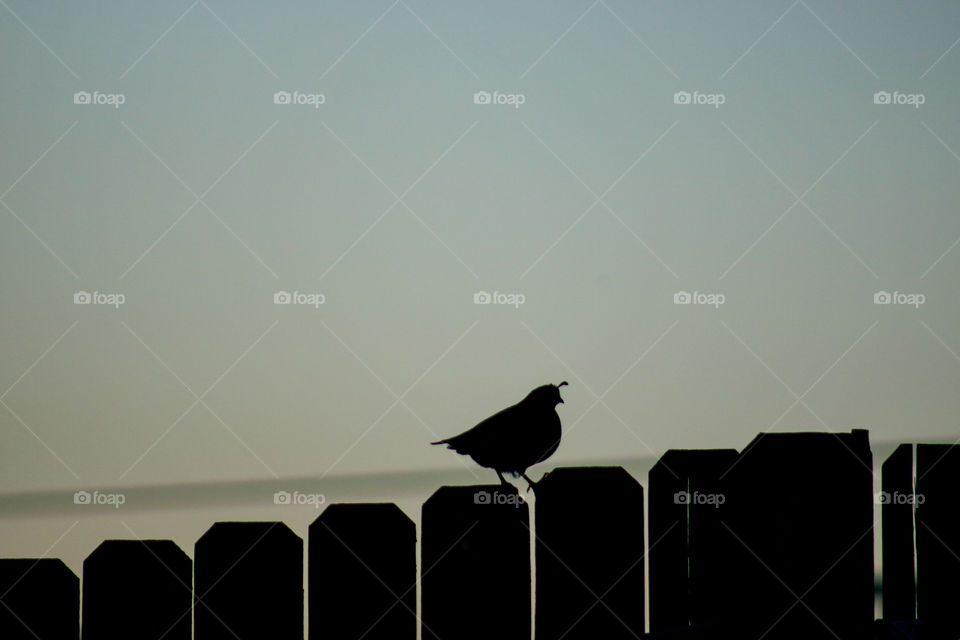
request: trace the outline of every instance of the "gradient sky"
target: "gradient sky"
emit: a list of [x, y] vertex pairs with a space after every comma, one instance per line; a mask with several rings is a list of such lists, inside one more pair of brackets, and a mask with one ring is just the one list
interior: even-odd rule
[[[36, 3], [8, 0], [0, 6], [0, 244], [0, 486], [4, 495], [62, 491], [62, 508], [7, 515], [0, 524], [0, 556], [62, 555], [73, 568], [107, 537], [174, 537], [186, 550], [214, 519], [285, 519], [303, 536], [314, 512], [274, 507], [268, 492], [288, 477], [336, 499], [399, 499], [412, 518], [431, 487], [446, 482], [490, 481], [492, 474], [427, 443], [459, 432], [542, 384], [565, 380], [564, 440], [555, 457], [532, 474], [569, 462], [639, 460], [639, 474], [667, 448], [743, 447], [759, 431], [870, 429], [876, 452], [898, 441], [955, 441], [960, 383], [960, 155], [960, 6], [952, 2], [498, 2], [323, 2]], [[263, 480], [246, 504], [106, 512], [72, 505], [75, 489]], [[328, 479], [436, 470], [413, 495], [395, 479], [349, 491]], [[323, 293], [323, 306], [274, 305], [275, 291]], [[73, 104], [76, 91], [124, 94], [122, 107]], [[77, 291], [122, 293], [123, 306], [74, 305]], [[277, 90], [324, 95], [321, 107], [273, 104]], [[673, 304], [678, 290], [724, 295], [721, 307]], [[523, 306], [474, 305], [475, 292], [522, 293]], [[880, 290], [925, 296], [920, 307], [873, 304]], [[524, 95], [521, 107], [473, 103], [477, 91]], [[722, 106], [674, 104], [679, 91], [723, 95]], [[922, 106], [873, 103], [877, 91], [924, 96]]]

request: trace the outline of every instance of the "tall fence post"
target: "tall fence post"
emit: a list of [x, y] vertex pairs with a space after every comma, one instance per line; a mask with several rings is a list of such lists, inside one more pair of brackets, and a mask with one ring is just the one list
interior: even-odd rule
[[649, 516], [650, 538], [649, 564], [650, 620], [651, 631], [656, 631], [717, 623], [722, 617], [720, 606], [727, 581], [723, 564], [735, 541], [725, 526], [727, 492], [722, 478], [735, 464], [739, 453], [732, 449], [712, 450], [668, 450], [649, 471]]
[[726, 571], [729, 581], [724, 603], [739, 638], [754, 640], [761, 638], [845, 639], [862, 637], [872, 624], [874, 607], [873, 544], [873, 484], [872, 461], [867, 431], [855, 430], [851, 433], [761, 433], [743, 450], [727, 477], [729, 522], [725, 520], [736, 542], [729, 557]]
[[536, 604], [536, 640], [638, 638], [644, 631], [644, 509], [642, 485], [621, 467], [585, 467], [581, 468], [559, 468], [547, 474], [536, 486], [535, 521], [535, 550], [537, 583]]
[[107, 540], [99, 545], [83, 562], [83, 640], [127, 640], [131, 638], [142, 640], [191, 640], [192, 561], [172, 540]]
[[60, 559], [36, 558], [17, 558], [13, 559], [0, 559], [0, 638], [7, 640], [75, 640], [79, 637], [80, 592], [79, 579]]
[[960, 597], [960, 516], [960, 446], [948, 445], [918, 444], [916, 448], [916, 486], [917, 498], [916, 515], [917, 609], [918, 617], [941, 633], [955, 638], [960, 629], [957, 614]]
[[914, 511], [913, 444], [900, 444], [882, 465], [880, 504], [882, 523], [882, 552], [883, 618], [889, 620], [911, 620], [916, 618], [916, 594], [914, 552]]
[[480, 485], [476, 486], [443, 487], [433, 494], [422, 506], [421, 580], [422, 640], [529, 640], [531, 615], [530, 540], [528, 507], [514, 487], [503, 485]]
[[303, 541], [282, 522], [217, 522], [195, 544], [194, 603], [195, 640], [235, 640], [239, 638], [269, 638], [273, 640], [302, 640], [304, 615], [303, 594]]
[[413, 640], [416, 636], [416, 526], [394, 503], [384, 504], [332, 504], [309, 527], [308, 564], [309, 636], [311, 640]]

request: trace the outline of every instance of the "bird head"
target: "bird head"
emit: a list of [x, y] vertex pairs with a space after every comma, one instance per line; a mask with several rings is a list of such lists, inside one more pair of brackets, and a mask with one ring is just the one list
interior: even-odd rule
[[538, 387], [529, 394], [528, 398], [545, 404], [552, 407], [565, 402], [560, 394], [560, 388], [569, 384], [565, 380], [557, 385], [549, 384]]

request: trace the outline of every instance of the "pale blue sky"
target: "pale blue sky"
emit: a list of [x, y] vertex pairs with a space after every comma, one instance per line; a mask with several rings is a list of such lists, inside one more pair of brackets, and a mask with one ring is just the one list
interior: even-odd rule
[[[104, 537], [172, 536], [186, 547], [216, 517], [298, 519], [267, 504], [220, 508], [91, 518], [68, 502], [75, 489], [265, 479], [330, 476], [436, 469], [440, 481], [471, 481], [453, 455], [425, 443], [459, 432], [543, 383], [567, 380], [563, 445], [535, 476], [558, 464], [584, 461], [651, 460], [668, 448], [743, 447], [758, 431], [869, 427], [874, 442], [955, 440], [960, 397], [959, 215], [960, 6], [950, 2], [536, 3], [362, 2], [34, 3], [12, 0], [0, 9], [0, 137], [0, 256], [1, 492], [64, 491], [63, 511], [4, 520], [0, 555], [40, 555], [80, 518], [54, 551], [75, 566]], [[277, 290], [323, 293], [322, 307], [273, 305]], [[72, 304], [79, 290], [124, 294], [121, 308]], [[521, 308], [472, 304], [479, 290], [524, 294]], [[925, 295], [920, 308], [872, 303], [879, 289]], [[674, 305], [675, 291], [722, 293], [723, 306]], [[280, 90], [324, 94], [321, 107], [273, 104]], [[122, 107], [73, 104], [76, 91], [124, 94]], [[524, 95], [522, 107], [473, 104], [477, 90]], [[673, 103], [678, 91], [724, 95], [720, 108]], [[873, 104], [876, 91], [923, 95], [923, 106]], [[364, 487], [338, 498], [391, 499], [390, 489]], [[411, 517], [423, 496], [395, 489]]]

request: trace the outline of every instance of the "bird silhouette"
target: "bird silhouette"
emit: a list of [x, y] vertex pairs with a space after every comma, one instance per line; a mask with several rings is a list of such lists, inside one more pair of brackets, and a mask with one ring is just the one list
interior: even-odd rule
[[502, 484], [508, 484], [503, 475], [507, 473], [515, 477], [522, 476], [532, 488], [537, 484], [526, 475], [527, 468], [549, 458], [558, 448], [561, 438], [561, 421], [555, 410], [556, 405], [564, 402], [560, 394], [560, 388], [568, 384], [565, 380], [558, 385], [548, 384], [535, 388], [521, 401], [489, 417], [463, 433], [431, 444], [436, 445], [444, 444], [459, 454], [468, 455], [481, 466], [495, 469]]

